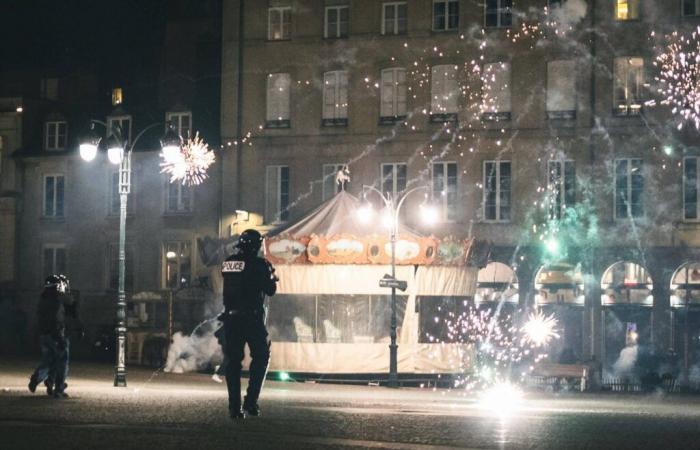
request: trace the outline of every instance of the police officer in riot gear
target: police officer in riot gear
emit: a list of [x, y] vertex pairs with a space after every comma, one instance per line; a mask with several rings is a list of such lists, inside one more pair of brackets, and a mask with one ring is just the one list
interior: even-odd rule
[[[263, 240], [261, 234], [255, 230], [250, 229], [241, 233], [237, 246], [237, 252], [222, 263], [224, 308], [223, 319], [226, 344], [223, 349], [227, 358], [226, 379], [229, 397], [229, 409], [231, 418], [244, 418], [243, 412], [251, 416], [260, 415], [257, 402], [266, 375], [270, 354], [270, 343], [265, 325], [264, 308], [264, 298], [275, 294], [277, 278], [274, 274], [274, 267], [266, 260], [258, 256]], [[251, 357], [249, 382], [246, 396], [241, 409], [240, 391], [241, 387], [240, 377], [244, 355], [244, 347], [247, 342]]]
[[70, 316], [77, 320], [77, 303], [70, 293], [69, 280], [63, 275], [52, 275], [46, 278], [38, 307], [38, 326], [40, 334], [41, 360], [39, 365], [31, 376], [28, 387], [31, 392], [35, 392], [37, 385], [44, 382], [47, 388], [47, 393], [57, 398], [64, 398], [68, 396], [65, 392], [69, 360], [69, 339], [66, 333], [66, 318]]

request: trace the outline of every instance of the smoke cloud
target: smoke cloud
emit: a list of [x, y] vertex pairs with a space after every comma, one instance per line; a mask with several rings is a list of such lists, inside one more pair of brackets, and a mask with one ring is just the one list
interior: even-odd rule
[[587, 13], [587, 5], [585, 0], [569, 0], [562, 3], [558, 6], [553, 7], [549, 12], [550, 19], [554, 22], [556, 22], [556, 26], [559, 31], [566, 32], [586, 17]]
[[164, 372], [181, 373], [205, 369], [215, 364], [219, 364], [223, 359], [221, 348], [214, 334], [214, 326], [208, 323], [207, 328], [202, 334], [184, 335], [180, 332], [174, 334], [172, 342], [169, 349]]
[[626, 347], [621, 351], [619, 356], [612, 368], [615, 376], [620, 377], [633, 375], [632, 373], [636, 363], [638, 355], [638, 346], [636, 345]]

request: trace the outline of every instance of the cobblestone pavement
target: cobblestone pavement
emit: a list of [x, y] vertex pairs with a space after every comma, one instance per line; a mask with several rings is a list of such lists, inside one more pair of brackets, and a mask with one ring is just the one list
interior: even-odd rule
[[462, 448], [565, 449], [583, 448], [594, 449], [700, 448], [700, 398], [656, 395], [568, 394], [561, 395], [530, 393], [513, 409], [506, 408], [507, 398], [493, 408], [484, 408], [477, 396], [445, 391], [405, 388], [394, 390], [378, 387], [282, 382], [267, 382], [260, 403], [264, 416], [234, 423], [227, 418], [225, 386], [202, 374], [165, 374], [143, 369], [130, 369], [128, 388], [112, 388], [112, 368], [104, 365], [74, 364], [69, 381], [70, 399], [58, 400], [47, 397], [41, 388], [33, 395], [25, 387], [33, 364], [29, 361], [0, 361], [0, 449], [165, 449], [169, 448], [200, 449], [232, 448], [249, 449], [383, 448], [400, 449]]

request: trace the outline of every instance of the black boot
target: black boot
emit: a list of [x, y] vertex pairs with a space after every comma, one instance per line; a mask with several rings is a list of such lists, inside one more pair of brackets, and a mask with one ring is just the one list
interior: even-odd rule
[[251, 401], [249, 401], [247, 395], [244, 400], [243, 406], [243, 410], [247, 415], [256, 417], [260, 415], [260, 410], [258, 405], [257, 402]]
[[46, 380], [44, 383], [46, 390], [48, 396], [53, 396], [54, 392], [54, 389], [53, 382]]
[[28, 386], [29, 391], [33, 393], [36, 391], [36, 387], [38, 386], [38, 381], [32, 376], [29, 381]]
[[232, 409], [230, 410], [229, 411], [229, 415], [232, 420], [241, 420], [245, 418], [244, 414], [242, 413], [240, 409], [236, 410], [237, 409]]

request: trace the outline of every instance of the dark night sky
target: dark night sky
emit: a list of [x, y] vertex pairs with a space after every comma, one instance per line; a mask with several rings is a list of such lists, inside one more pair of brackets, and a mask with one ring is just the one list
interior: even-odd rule
[[0, 62], [0, 70], [26, 69], [46, 71], [48, 76], [53, 71], [59, 74], [91, 66], [102, 79], [110, 78], [118, 82], [133, 76], [140, 71], [157, 70], [153, 67], [160, 57], [168, 0], [63, 0], [59, 1], [37, 0], [1, 0], [0, 5]]

